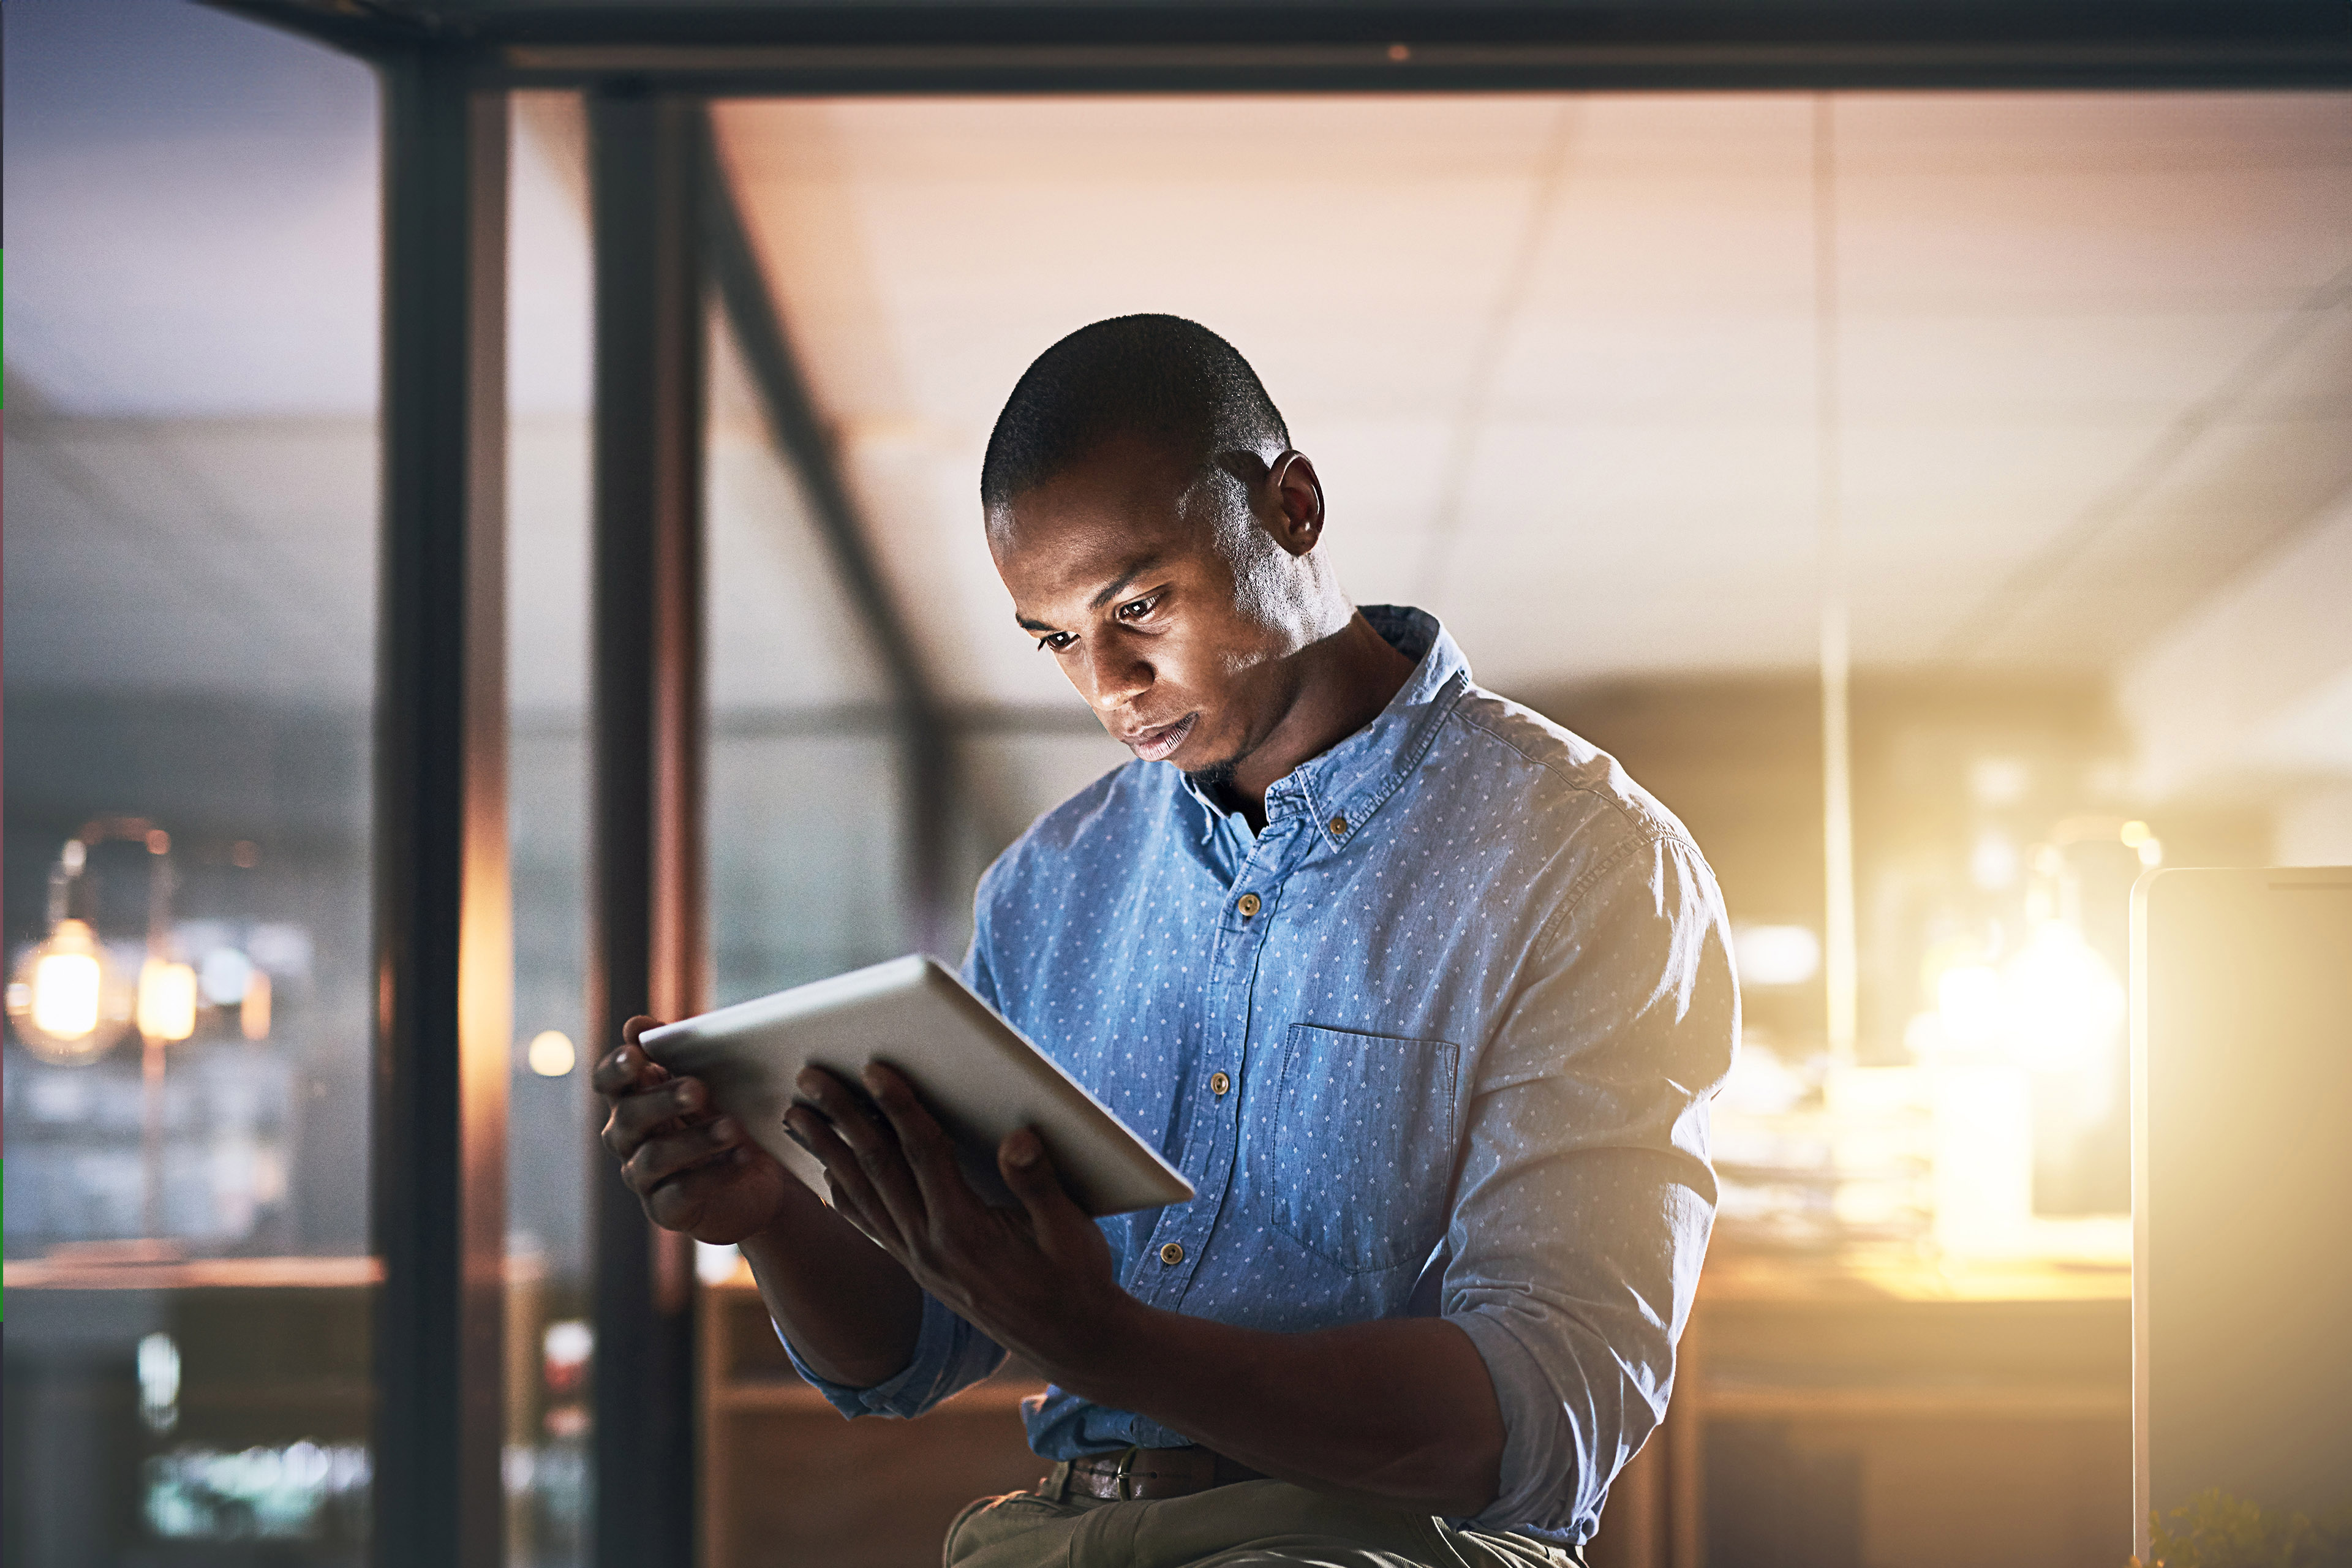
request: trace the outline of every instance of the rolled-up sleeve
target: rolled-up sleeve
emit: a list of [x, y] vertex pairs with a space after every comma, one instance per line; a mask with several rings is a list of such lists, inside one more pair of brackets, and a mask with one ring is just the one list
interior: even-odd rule
[[816, 1373], [786, 1338], [782, 1342], [795, 1370], [846, 1417], [872, 1415], [912, 1418], [995, 1371], [1006, 1358], [1004, 1350], [927, 1292], [916, 1347], [908, 1365], [894, 1376], [870, 1387], [856, 1388], [832, 1382]]
[[1610, 1482], [1663, 1418], [1673, 1381], [1676, 1342], [1687, 1319], [1716, 1206], [1717, 1188], [1707, 1156], [1707, 1101], [1728, 1070], [1738, 1028], [1738, 1004], [1723, 907], [1711, 871], [1686, 840], [1665, 837], [1631, 842], [1570, 888], [1536, 944], [1532, 966], [1475, 1072], [1459, 1186], [1448, 1234], [1443, 1312], [1467, 1333], [1488, 1366], [1507, 1432], [1497, 1499], [1474, 1522], [1581, 1540], [1593, 1531]]
[[[794, 1370], [845, 1417], [876, 1415], [912, 1418], [994, 1372], [1004, 1362], [1007, 1352], [967, 1321], [925, 1291], [917, 1344], [908, 1365], [894, 1376], [870, 1387], [856, 1388], [835, 1383], [817, 1374], [790, 1341], [780, 1334]], [[993, 1007], [997, 999], [978, 931], [961, 967], [964, 982]]]

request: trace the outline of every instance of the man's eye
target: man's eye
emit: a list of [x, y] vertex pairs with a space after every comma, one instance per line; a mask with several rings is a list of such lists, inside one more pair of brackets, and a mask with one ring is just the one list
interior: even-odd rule
[[1115, 613], [1117, 617], [1124, 621], [1139, 620], [1149, 615], [1156, 605], [1158, 595], [1151, 595], [1121, 605]]
[[1036, 646], [1041, 649], [1047, 649], [1058, 652], [1066, 647], [1073, 639], [1070, 634], [1055, 632], [1044, 635], [1036, 638]]

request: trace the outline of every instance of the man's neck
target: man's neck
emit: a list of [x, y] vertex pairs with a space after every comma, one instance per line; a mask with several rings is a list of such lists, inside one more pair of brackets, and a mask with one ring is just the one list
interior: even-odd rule
[[1357, 611], [1339, 631], [1296, 656], [1305, 662], [1297, 697], [1265, 742], [1235, 763], [1231, 779], [1220, 781], [1211, 791], [1220, 803], [1242, 811], [1254, 831], [1265, 826], [1265, 795], [1274, 783], [1372, 722], [1410, 677], [1415, 662], [1394, 647]]

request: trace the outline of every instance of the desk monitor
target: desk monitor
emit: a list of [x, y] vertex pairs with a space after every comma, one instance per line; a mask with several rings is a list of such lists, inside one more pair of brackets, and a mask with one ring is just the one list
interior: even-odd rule
[[2133, 1093], [2136, 1550], [2147, 1561], [2150, 1510], [2170, 1511], [2209, 1488], [2270, 1507], [2320, 1515], [2352, 1503], [2352, 868], [2315, 869], [2167, 870], [2144, 876], [2134, 895]]

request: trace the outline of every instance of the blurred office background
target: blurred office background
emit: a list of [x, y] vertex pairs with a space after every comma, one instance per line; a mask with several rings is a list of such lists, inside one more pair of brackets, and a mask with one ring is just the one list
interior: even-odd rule
[[[2341, 95], [1668, 95], [723, 102], [717, 147], [776, 315], [789, 331], [919, 667], [935, 685], [953, 741], [942, 851], [914, 866], [889, 663], [714, 310], [709, 443], [709, 959], [714, 1001], [731, 1001], [927, 944], [961, 954], [971, 886], [986, 861], [1048, 806], [1122, 760], [1009, 618], [974, 501], [979, 458], [1005, 391], [1034, 353], [1071, 327], [1130, 310], [1192, 315], [1228, 336], [1255, 365], [1318, 463], [1331, 505], [1329, 548], [1360, 602], [1417, 603], [1443, 617], [1483, 679], [1612, 750], [1691, 826], [1720, 873], [1741, 945], [1748, 1048], [1719, 1107], [1724, 1303], [1678, 1471], [1626, 1487], [1622, 1516], [1700, 1532], [1708, 1562], [2121, 1563], [2128, 1503], [2124, 985], [2129, 890], [2152, 864], [2352, 863], [2352, 100]], [[379, 132], [374, 79], [352, 61], [244, 21], [163, 1], [11, 0], [5, 10], [5, 1562], [26, 1565], [354, 1563], [363, 1554], [369, 1458], [369, 779], [375, 573]], [[515, 946], [507, 1480], [511, 1562], [583, 1563], [589, 1377], [584, 1291], [590, 261], [579, 101], [525, 94], [515, 110], [509, 554]], [[772, 1353], [721, 1344], [746, 1299], [731, 1258], [703, 1257], [714, 1470], [807, 1515], [830, 1428], [773, 1384]], [[1824, 434], [1832, 437], [1851, 655], [1852, 918], [1850, 948], [1827, 898], [1822, 660]], [[1839, 1341], [1879, 1335], [1883, 1365], [1835, 1362]], [[1841, 951], [1851, 951], [1851, 1029], [1833, 1029]], [[1892, 1329], [1867, 1310], [1893, 1300], [1940, 1312]]]

